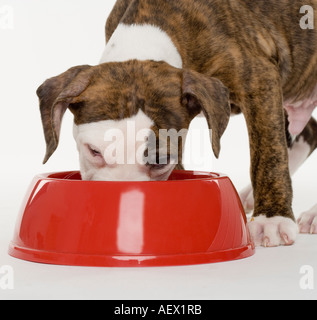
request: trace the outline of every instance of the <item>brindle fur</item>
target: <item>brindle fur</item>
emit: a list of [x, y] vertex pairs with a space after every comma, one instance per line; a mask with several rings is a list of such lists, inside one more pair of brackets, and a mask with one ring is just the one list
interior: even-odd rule
[[[202, 79], [218, 79], [229, 90], [232, 113], [242, 112], [246, 119], [250, 139], [251, 161], [251, 175], [255, 198], [255, 206], [254, 217], [262, 214], [268, 217], [279, 216], [294, 218], [292, 210], [292, 188], [288, 165], [287, 136], [284, 129], [286, 125], [283, 101], [294, 101], [310, 97], [317, 83], [317, 30], [302, 30], [299, 25], [300, 17], [300, 6], [311, 5], [317, 10], [317, 0], [187, 0], [118, 0], [107, 22], [105, 39], [109, 40], [119, 23], [130, 24], [150, 24], [158, 26], [170, 36], [182, 57], [184, 69], [202, 75]], [[132, 61], [127, 63], [102, 65], [95, 67], [90, 79], [90, 84], [81, 94], [66, 101], [73, 112], [77, 124], [104, 119], [114, 119], [126, 117], [134, 113], [136, 108], [142, 108], [160, 126], [178, 129], [187, 127], [198, 109], [192, 115], [190, 106], [203, 105], [198, 96], [193, 104], [194, 95], [182, 94], [189, 88], [184, 88], [183, 84], [188, 83], [180, 71], [161, 63]], [[301, 135], [312, 145], [312, 152], [316, 146], [316, 122], [312, 120]], [[142, 77], [151, 82], [148, 86]], [[315, 24], [317, 27], [317, 13], [315, 13]], [[226, 118], [225, 105], [222, 114]], [[184, 109], [184, 97], [187, 105]], [[217, 121], [221, 121], [218, 114]]]

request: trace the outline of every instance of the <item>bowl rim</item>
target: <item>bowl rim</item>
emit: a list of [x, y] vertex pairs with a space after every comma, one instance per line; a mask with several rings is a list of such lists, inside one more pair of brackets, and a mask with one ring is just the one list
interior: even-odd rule
[[60, 178], [55, 178], [51, 176], [59, 174], [64, 174], [70, 178], [75, 175], [79, 173], [80, 175], [80, 170], [74, 170], [72, 171], [63, 171], [44, 173], [36, 174], [35, 178], [48, 181], [55, 182], [75, 183], [88, 184], [126, 184], [124, 185], [133, 184], [138, 184], [142, 185], [151, 184], [151, 185], [155, 184], [178, 183], [188, 183], [208, 181], [215, 181], [225, 179], [229, 179], [229, 176], [227, 174], [211, 172], [206, 171], [188, 170], [175, 170], [172, 172], [179, 173], [184, 172], [192, 175], [201, 176], [200, 178], [186, 179], [177, 180], [157, 181], [87, 181], [74, 179]]

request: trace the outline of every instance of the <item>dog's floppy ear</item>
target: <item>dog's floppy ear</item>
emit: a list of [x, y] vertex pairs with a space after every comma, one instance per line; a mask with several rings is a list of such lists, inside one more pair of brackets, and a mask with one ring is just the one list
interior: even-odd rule
[[47, 80], [38, 88], [37, 92], [40, 102], [40, 109], [46, 144], [46, 155], [43, 163], [45, 164], [58, 147], [62, 118], [73, 98], [77, 97], [89, 86], [91, 75], [91, 66], [85, 65], [72, 68], [60, 75]]
[[209, 77], [194, 71], [188, 70], [183, 71], [183, 102], [186, 106], [191, 117], [196, 117], [202, 110], [208, 122], [209, 127], [212, 131], [211, 138], [212, 146], [214, 154], [218, 159], [220, 151], [220, 140], [228, 124], [231, 110], [229, 99], [229, 90], [223, 85], [221, 81], [215, 78]]

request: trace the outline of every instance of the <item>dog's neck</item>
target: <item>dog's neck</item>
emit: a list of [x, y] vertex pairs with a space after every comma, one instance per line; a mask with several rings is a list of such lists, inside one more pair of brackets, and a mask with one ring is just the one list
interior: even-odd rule
[[135, 59], [142, 61], [147, 60], [160, 61], [164, 61], [174, 67], [178, 68], [182, 68], [183, 64], [182, 59], [177, 49], [169, 36], [159, 28], [151, 25], [128, 25], [120, 24], [107, 44], [101, 59], [100, 63], [115, 62], [122, 62]]

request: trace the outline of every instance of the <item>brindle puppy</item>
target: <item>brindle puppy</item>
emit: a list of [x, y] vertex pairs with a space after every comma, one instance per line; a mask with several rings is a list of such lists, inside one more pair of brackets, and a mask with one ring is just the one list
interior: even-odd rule
[[[171, 0], [167, 1], [149, 0], [118, 0], [106, 24], [107, 45], [100, 65], [94, 67], [86, 66], [76, 67], [59, 76], [46, 81], [38, 90], [47, 148], [45, 163], [57, 148], [62, 117], [68, 107], [75, 116], [74, 134], [79, 148], [82, 175], [84, 179], [99, 180], [166, 180], [176, 164], [175, 158], [182, 159], [175, 151], [182, 147], [174, 147], [172, 151], [164, 156], [166, 164], [154, 163], [120, 164], [111, 162], [104, 151], [110, 144], [104, 140], [106, 128], [121, 128], [124, 132], [125, 140], [134, 150], [137, 146], [125, 129], [128, 121], [134, 121], [137, 129], [152, 129], [158, 136], [159, 129], [187, 129], [192, 119], [202, 112], [206, 117], [212, 133], [212, 146], [216, 157], [220, 151], [220, 139], [227, 125], [230, 113], [242, 112], [245, 117], [249, 133], [252, 165], [251, 176], [254, 195], [254, 218], [250, 225], [251, 233], [257, 245], [272, 246], [293, 244], [298, 231], [292, 209], [292, 187], [289, 166], [289, 148], [292, 172], [313, 152], [317, 144], [317, 126], [311, 115], [317, 103], [317, 33], [315, 29], [301, 29], [300, 22], [304, 15], [299, 11], [304, 4], [315, 8], [314, 25], [317, 26], [317, 0]], [[301, 231], [317, 233], [317, 210], [313, 209], [301, 217]], [[251, 189], [244, 194], [243, 202], [250, 207]], [[131, 159], [131, 147], [125, 156]]]

